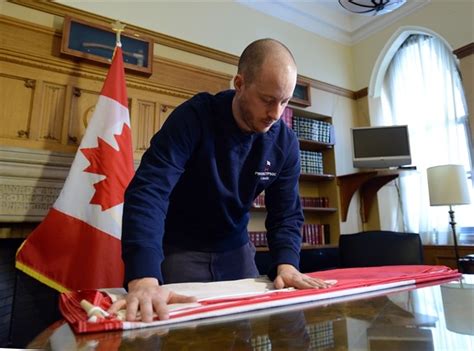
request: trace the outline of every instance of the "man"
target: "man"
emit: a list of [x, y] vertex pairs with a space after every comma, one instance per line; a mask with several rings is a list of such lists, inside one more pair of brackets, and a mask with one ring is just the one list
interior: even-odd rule
[[264, 190], [267, 213], [266, 224], [269, 248], [273, 263], [269, 276], [273, 280], [276, 288], [290, 287], [301, 288], [327, 287], [326, 283], [300, 273], [298, 269], [301, 240], [300, 230], [303, 218], [298, 192], [298, 180], [300, 172], [299, 145], [294, 133], [279, 119], [292, 95], [297, 79], [296, 64], [290, 51], [279, 41], [263, 38], [252, 43], [242, 52], [234, 82], [235, 91], [231, 90], [212, 95], [205, 93], [199, 94], [176, 108], [155, 136], [126, 192], [123, 217], [122, 254], [125, 265], [125, 282], [129, 292], [126, 298], [112, 306], [112, 312], [127, 305], [127, 320], [135, 320], [138, 309], [144, 322], [151, 322], [153, 310], [161, 320], [168, 318], [167, 304], [193, 301], [192, 297], [178, 295], [161, 287], [162, 283], [229, 280], [256, 277], [258, 273], [254, 261], [255, 249], [248, 239], [247, 227], [250, 208], [254, 199]]

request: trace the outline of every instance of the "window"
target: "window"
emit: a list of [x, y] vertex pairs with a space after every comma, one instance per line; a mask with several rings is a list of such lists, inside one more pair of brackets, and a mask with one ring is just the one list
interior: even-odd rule
[[[468, 113], [461, 78], [454, 55], [439, 38], [431, 35], [413, 34], [406, 39], [392, 58], [385, 75], [381, 93], [381, 103], [382, 111], [376, 123], [382, 125], [408, 124], [409, 128], [413, 164], [417, 166], [418, 176], [400, 177], [399, 195], [401, 200], [401, 219], [399, 225], [400, 230], [418, 232], [422, 235], [423, 241], [450, 242], [448, 207], [430, 207], [426, 177], [426, 171], [428, 167], [445, 164], [462, 164], [472, 179], [473, 160], [471, 135], [469, 130]], [[456, 220], [459, 227], [474, 227], [474, 205], [455, 206]], [[472, 183], [471, 181], [471, 199], [473, 199]]]

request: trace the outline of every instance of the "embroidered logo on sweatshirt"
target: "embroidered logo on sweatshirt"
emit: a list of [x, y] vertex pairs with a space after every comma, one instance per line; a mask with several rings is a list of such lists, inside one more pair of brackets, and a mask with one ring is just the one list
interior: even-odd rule
[[270, 177], [275, 177], [276, 175], [276, 173], [270, 171], [271, 163], [269, 160], [267, 160], [263, 171], [257, 171], [256, 170], [255, 175], [261, 178], [259, 179], [265, 181], [270, 179]]

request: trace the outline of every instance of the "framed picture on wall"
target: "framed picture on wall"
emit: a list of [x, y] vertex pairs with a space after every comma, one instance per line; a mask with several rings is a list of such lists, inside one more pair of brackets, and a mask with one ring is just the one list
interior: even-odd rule
[[292, 104], [308, 107], [306, 106], [311, 106], [310, 85], [310, 83], [298, 79], [290, 103], [294, 103]]
[[[110, 28], [84, 21], [83, 20], [66, 16], [64, 20], [63, 33], [61, 45], [61, 53], [68, 55], [102, 63], [111, 63], [111, 61], [116, 41], [116, 33]], [[138, 37], [122, 32], [121, 37], [122, 48], [125, 69], [147, 74], [152, 74], [153, 41], [149, 39]]]

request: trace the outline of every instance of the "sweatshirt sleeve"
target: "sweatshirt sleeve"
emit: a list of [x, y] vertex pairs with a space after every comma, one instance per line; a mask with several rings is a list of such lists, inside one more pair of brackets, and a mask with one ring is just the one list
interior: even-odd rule
[[290, 264], [299, 269], [300, 252], [302, 239], [301, 234], [301, 229], [304, 219], [299, 196], [299, 188], [298, 181], [300, 174], [300, 165], [299, 146], [296, 137], [293, 137], [288, 152], [288, 156], [284, 165], [278, 177], [265, 191], [265, 199], [267, 211], [267, 215], [265, 224], [267, 231], [267, 236], [269, 249], [272, 262], [270, 270], [267, 275], [273, 280], [276, 276], [276, 269], [279, 264]]
[[170, 194], [184, 171], [185, 164], [192, 154], [199, 139], [201, 128], [196, 110], [191, 103], [187, 102], [175, 109], [165, 122], [159, 132], [155, 134], [150, 143], [150, 147], [144, 154], [134, 177], [126, 190], [125, 195], [122, 224], [122, 256], [125, 266], [124, 286], [127, 287], [130, 280], [146, 277], [156, 277], [162, 284], [161, 264], [164, 258], [162, 244], [165, 220], [168, 208]]

